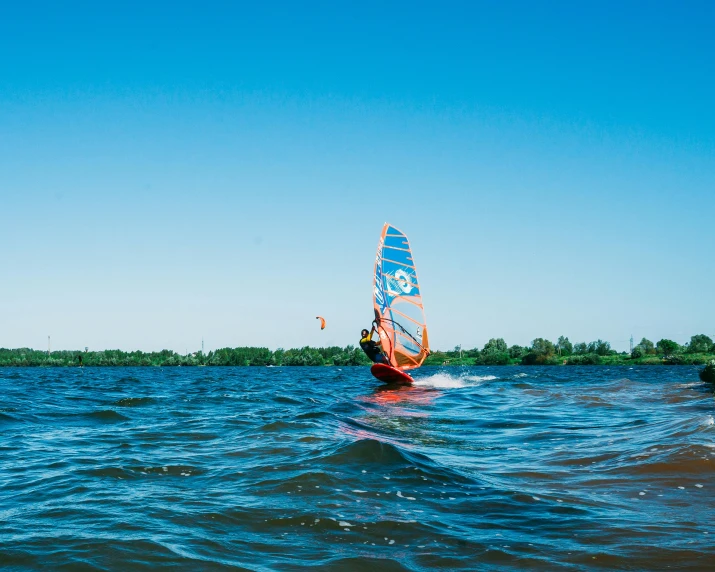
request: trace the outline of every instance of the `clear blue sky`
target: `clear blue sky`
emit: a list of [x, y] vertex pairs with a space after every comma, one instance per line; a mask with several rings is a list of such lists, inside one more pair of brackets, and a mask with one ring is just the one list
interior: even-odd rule
[[[170, 2], [4, 2], [0, 13], [0, 347], [44, 347], [49, 333], [55, 348], [198, 349], [203, 335], [207, 349], [237, 345], [294, 346], [356, 343], [359, 330], [371, 321], [371, 271], [382, 222], [389, 221], [409, 234], [420, 276], [433, 347], [482, 346], [489, 337], [504, 337], [510, 344], [568, 335], [573, 342], [604, 338], [623, 350], [629, 336], [686, 341], [694, 333], [715, 334], [713, 227], [715, 216], [715, 5], [711, 2]], [[329, 320], [325, 332], [318, 329], [316, 314]]]

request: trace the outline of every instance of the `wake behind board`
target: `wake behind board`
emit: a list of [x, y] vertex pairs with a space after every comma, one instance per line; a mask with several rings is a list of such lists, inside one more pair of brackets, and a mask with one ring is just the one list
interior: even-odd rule
[[393, 384], [410, 384], [414, 381], [412, 377], [406, 373], [386, 364], [377, 363], [371, 366], [371, 372], [374, 377], [386, 383]]

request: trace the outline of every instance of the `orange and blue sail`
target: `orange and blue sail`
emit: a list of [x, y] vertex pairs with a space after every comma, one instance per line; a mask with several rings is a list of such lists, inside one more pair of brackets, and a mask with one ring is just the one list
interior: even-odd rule
[[381, 344], [384, 351], [393, 367], [402, 370], [417, 368], [422, 364], [429, 353], [427, 329], [421, 292], [414, 261], [408, 239], [404, 233], [387, 222], [383, 228], [378, 246], [375, 264], [373, 294], [374, 308]]

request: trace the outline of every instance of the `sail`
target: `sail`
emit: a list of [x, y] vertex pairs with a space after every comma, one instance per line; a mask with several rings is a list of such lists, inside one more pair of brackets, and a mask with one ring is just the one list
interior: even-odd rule
[[386, 222], [378, 244], [374, 275], [373, 302], [381, 345], [392, 366], [401, 370], [413, 369], [421, 365], [429, 353], [428, 337], [420, 287], [410, 246], [405, 234]]

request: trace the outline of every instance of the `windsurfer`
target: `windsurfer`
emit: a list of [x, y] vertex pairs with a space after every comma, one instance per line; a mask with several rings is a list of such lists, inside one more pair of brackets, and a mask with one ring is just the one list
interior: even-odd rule
[[378, 363], [389, 364], [388, 360], [376, 342], [371, 339], [376, 330], [374, 321], [371, 330], [363, 329], [361, 333], [360, 346], [365, 353], [373, 362]]

